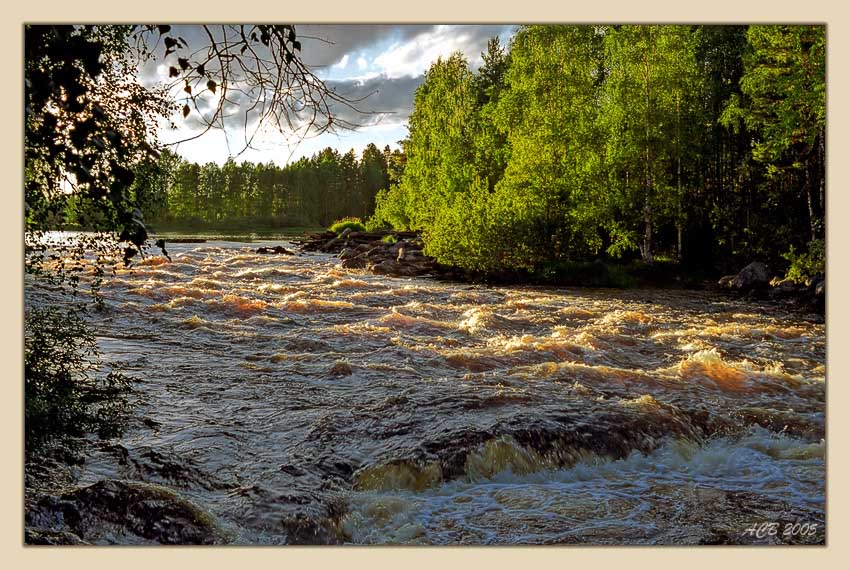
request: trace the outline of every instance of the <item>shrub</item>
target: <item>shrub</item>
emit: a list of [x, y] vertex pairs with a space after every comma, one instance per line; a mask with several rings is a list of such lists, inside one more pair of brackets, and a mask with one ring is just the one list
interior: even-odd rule
[[40, 450], [45, 444], [54, 440], [81, 437], [88, 433], [96, 433], [101, 437], [113, 437], [121, 432], [130, 408], [128, 397], [130, 390], [129, 380], [116, 370], [104, 373], [94, 336], [80, 316], [74, 310], [62, 311], [55, 308], [30, 309], [25, 318], [25, 436], [27, 457]]
[[811, 283], [811, 280], [819, 275], [825, 274], [826, 259], [825, 244], [824, 240], [819, 239], [810, 241], [808, 245], [808, 252], [804, 253], [796, 253], [793, 246], [782, 257], [791, 263], [785, 276], [796, 283]]
[[338, 234], [347, 229], [349, 229], [353, 232], [365, 231], [366, 227], [358, 217], [346, 217], [335, 221], [329, 228], [328, 230]]
[[410, 220], [407, 214], [408, 201], [407, 196], [402, 187], [398, 185], [393, 185], [388, 189], [381, 190], [376, 194], [374, 212], [367, 222], [367, 229], [372, 230], [390, 228], [397, 230], [406, 230], [410, 229]]
[[394, 234], [389, 234], [385, 236], [380, 240], [384, 243], [392, 245], [398, 242], [398, 237]]

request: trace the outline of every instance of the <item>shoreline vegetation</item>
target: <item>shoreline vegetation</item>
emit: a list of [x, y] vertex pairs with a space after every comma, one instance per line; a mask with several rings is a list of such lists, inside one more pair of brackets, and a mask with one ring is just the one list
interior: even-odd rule
[[[814, 305], [822, 305], [825, 271], [825, 36], [823, 26], [562, 25], [520, 27], [507, 46], [491, 39], [476, 71], [460, 52], [433, 62], [414, 94], [408, 137], [395, 149], [369, 144], [360, 155], [329, 148], [285, 166], [241, 162], [194, 164], [169, 151], [139, 166], [131, 190], [153, 232], [166, 239], [169, 230], [211, 231], [234, 237], [247, 233], [252, 240], [291, 231], [283, 228], [330, 228], [347, 220], [362, 224], [353, 231], [417, 232], [422, 243], [416, 250], [444, 273], [479, 281], [625, 287], [638, 286], [707, 288], [721, 280], [723, 289], [752, 262], [764, 263], [753, 283], [734, 285], [752, 298], [814, 298]], [[85, 224], [84, 203], [70, 202], [65, 222]], [[378, 271], [395, 271], [388, 258]]]
[[825, 315], [825, 277], [820, 275], [798, 284], [790, 279], [772, 275], [766, 265], [756, 260], [734, 275], [724, 275], [699, 268], [688, 268], [671, 261], [657, 260], [651, 267], [638, 259], [626, 264], [600, 260], [581, 262], [564, 262], [539, 272], [515, 271], [492, 273], [475, 272], [439, 263], [436, 259], [422, 252], [425, 246], [420, 232], [387, 230], [355, 231], [346, 226], [339, 233], [329, 230], [306, 234], [293, 240], [301, 251], [333, 254], [340, 259], [343, 268], [364, 269], [373, 273], [402, 277], [423, 276], [446, 280], [497, 285], [538, 285], [613, 288], [641, 288], [707, 290], [727, 292], [752, 301], [775, 301], [787, 306], [813, 311]]

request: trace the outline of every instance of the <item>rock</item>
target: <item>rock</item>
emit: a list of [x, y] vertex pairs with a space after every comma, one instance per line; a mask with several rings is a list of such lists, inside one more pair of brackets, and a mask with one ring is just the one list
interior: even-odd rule
[[397, 274], [400, 265], [396, 262], [392, 260], [385, 260], [376, 264], [370, 265], [366, 268], [375, 273], [379, 274], [390, 275]]
[[343, 260], [341, 267], [349, 269], [362, 269], [366, 267], [366, 261], [360, 256], [355, 257], [349, 257]]
[[775, 277], [770, 281], [771, 288], [769, 293], [771, 298], [777, 298], [794, 297], [805, 291], [800, 286], [791, 279]]
[[353, 370], [351, 366], [348, 362], [342, 361], [336, 361], [329, 374], [334, 377], [339, 377], [348, 376], [352, 374]]
[[745, 291], [761, 287], [768, 285], [769, 279], [769, 274], [767, 266], [763, 263], [759, 262], [752, 262], [741, 270], [730, 283], [731, 288], [741, 291]]
[[167, 488], [158, 485], [109, 479], [57, 496], [47, 495], [28, 507], [26, 513], [27, 538], [38, 544], [70, 544], [86, 542], [97, 544], [121, 543], [126, 544], [221, 544], [229, 541], [225, 534], [209, 513]]
[[49, 529], [35, 528], [25, 528], [25, 544], [34, 545], [90, 545], [90, 543], [84, 541], [74, 534], [66, 531], [54, 531]]
[[326, 242], [320, 249], [324, 251], [328, 251], [330, 249], [336, 244], [342, 240], [345, 240], [352, 232], [351, 228], [346, 228], [338, 235], [332, 239]]
[[295, 253], [281, 246], [276, 246], [272, 248], [266, 247], [261, 247], [256, 250], [256, 253], [263, 254], [276, 254], [293, 255]]
[[770, 281], [770, 286], [777, 290], [791, 292], [799, 291], [799, 287], [792, 279], [775, 277]]

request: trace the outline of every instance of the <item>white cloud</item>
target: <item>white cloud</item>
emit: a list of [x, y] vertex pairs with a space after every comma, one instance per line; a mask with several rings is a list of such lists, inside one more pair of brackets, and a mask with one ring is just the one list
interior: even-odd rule
[[396, 42], [374, 59], [374, 63], [387, 77], [394, 78], [405, 76], [416, 76], [425, 72], [435, 60], [441, 57], [445, 59], [457, 50], [464, 53], [474, 69], [481, 64], [480, 53], [486, 46], [487, 39], [502, 32], [506, 26], [472, 26], [440, 25], [423, 32], [408, 40]]
[[368, 63], [366, 59], [362, 55], [357, 59], [356, 63], [360, 71], [364, 70], [368, 67]]
[[333, 67], [337, 69], [345, 69], [348, 65], [349, 59], [349, 55], [345, 54]]

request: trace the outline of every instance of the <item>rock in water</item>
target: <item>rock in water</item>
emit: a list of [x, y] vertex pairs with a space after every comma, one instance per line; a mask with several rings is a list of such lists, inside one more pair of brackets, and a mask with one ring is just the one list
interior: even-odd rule
[[274, 247], [261, 247], [256, 250], [256, 253], [263, 254], [274, 254], [293, 255], [295, 253], [281, 246], [276, 246]]
[[767, 266], [761, 262], [752, 262], [741, 270], [734, 278], [731, 282], [730, 286], [734, 289], [742, 291], [766, 286], [769, 282], [770, 277]]
[[225, 534], [209, 513], [167, 488], [152, 484], [114, 480], [103, 480], [90, 486], [79, 488], [59, 496], [46, 496], [27, 508], [26, 516], [27, 540], [35, 544], [71, 544], [80, 543], [103, 544], [221, 544], [227, 542]]
[[733, 280], [735, 279], [735, 275], [728, 275], [721, 277], [719, 281], [718, 280], [718, 285], [723, 288], [731, 288]]

